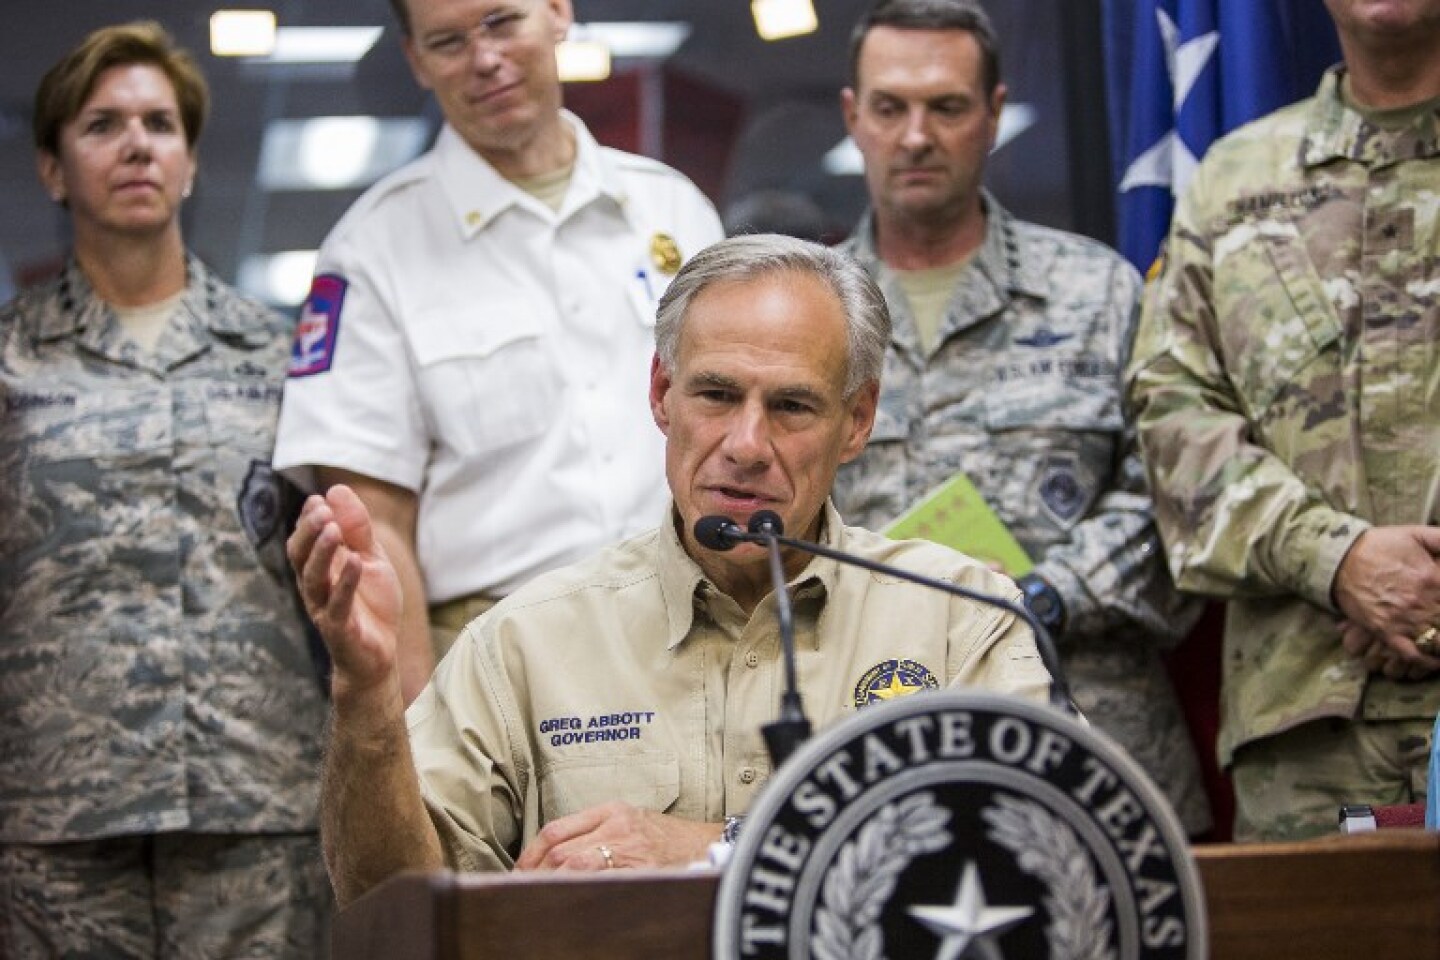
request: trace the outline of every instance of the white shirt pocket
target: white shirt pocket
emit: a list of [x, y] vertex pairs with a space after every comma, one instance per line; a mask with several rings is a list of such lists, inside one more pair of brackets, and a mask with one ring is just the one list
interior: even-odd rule
[[416, 311], [408, 330], [417, 364], [424, 406], [437, 442], [468, 456], [499, 450], [537, 437], [556, 421], [561, 393], [559, 362], [552, 354], [548, 337], [534, 307], [520, 300], [434, 303]]

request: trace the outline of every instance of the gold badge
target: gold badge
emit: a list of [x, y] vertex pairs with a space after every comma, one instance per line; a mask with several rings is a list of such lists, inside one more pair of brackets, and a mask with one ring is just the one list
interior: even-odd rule
[[650, 242], [650, 253], [653, 265], [664, 275], [673, 276], [680, 268], [682, 264], [682, 257], [679, 249], [673, 237], [662, 232], [654, 235]]

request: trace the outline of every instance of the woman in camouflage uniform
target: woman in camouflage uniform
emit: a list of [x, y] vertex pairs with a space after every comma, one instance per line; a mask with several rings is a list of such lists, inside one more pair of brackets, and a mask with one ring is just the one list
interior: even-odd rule
[[283, 492], [268, 464], [289, 340], [285, 321], [222, 284], [182, 243], [179, 210], [191, 191], [209, 95], [194, 62], [154, 23], [136, 23], [93, 32], [46, 75], [37, 91], [34, 122], [40, 180], [70, 217], [74, 254], [57, 278], [0, 308], [0, 926], [0, 956], [305, 957], [320, 954], [329, 899], [316, 836], [317, 773], [325, 704], [283, 555]]

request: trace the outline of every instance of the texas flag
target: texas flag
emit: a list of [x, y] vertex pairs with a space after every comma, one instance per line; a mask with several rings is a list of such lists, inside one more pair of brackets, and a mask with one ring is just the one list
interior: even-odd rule
[[1107, 63], [1111, 121], [1118, 185], [1118, 247], [1143, 272], [1151, 263], [1168, 228], [1174, 198], [1183, 191], [1209, 144], [1225, 133], [1314, 91], [1323, 67], [1340, 59], [1333, 28], [1319, 0], [1105, 0]]

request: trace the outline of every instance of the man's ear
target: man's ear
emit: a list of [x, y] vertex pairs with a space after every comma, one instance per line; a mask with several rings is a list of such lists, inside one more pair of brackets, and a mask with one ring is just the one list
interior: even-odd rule
[[570, 0], [547, 0], [555, 30], [554, 42], [557, 44], [564, 40], [574, 21], [573, 7]]
[[855, 91], [849, 87], [844, 87], [840, 94], [842, 113], [847, 133], [853, 134], [857, 119], [858, 101]]
[[649, 392], [649, 401], [654, 421], [663, 434], [668, 437], [669, 416], [665, 406], [666, 398], [673, 383], [669, 374], [657, 354], [652, 357]]
[[873, 380], [862, 386], [851, 401], [849, 432], [842, 450], [839, 462], [846, 463], [856, 458], [864, 449], [874, 426], [878, 404], [879, 381]]
[[998, 135], [1001, 115], [1009, 91], [1004, 83], [998, 83], [989, 100], [990, 113], [990, 128], [989, 145], [993, 151]]

